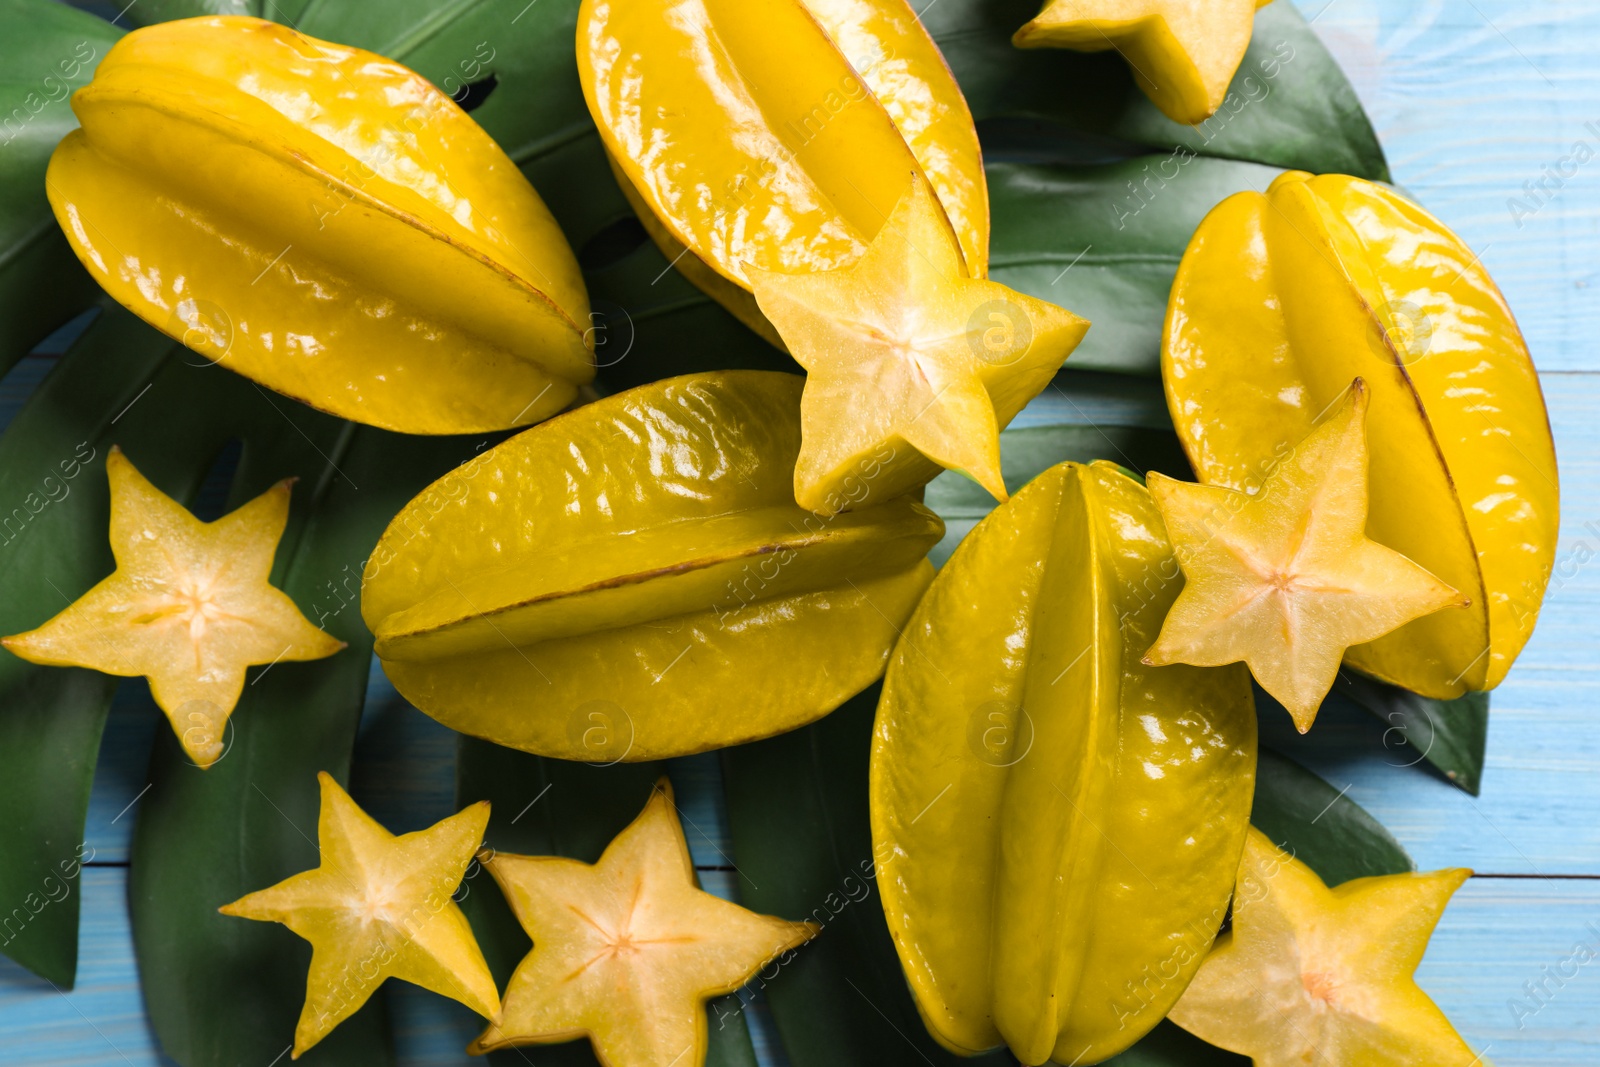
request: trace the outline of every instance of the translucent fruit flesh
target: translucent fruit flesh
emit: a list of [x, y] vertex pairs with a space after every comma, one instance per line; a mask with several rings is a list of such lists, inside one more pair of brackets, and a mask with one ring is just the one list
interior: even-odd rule
[[[1089, 324], [1068, 311], [989, 281], [966, 276], [958, 248], [926, 183], [914, 181], [864, 255], [849, 268], [809, 273], [749, 272], [757, 302], [808, 374], [802, 405], [803, 444], [795, 472], [795, 497], [803, 507], [832, 512], [856, 499], [846, 491], [851, 480], [861, 482], [867, 499], [884, 500], [924, 483], [942, 467], [965, 471], [999, 499], [1006, 498], [999, 465], [999, 431], [1044, 387], [1085, 334]], [[864, 458], [888, 452], [891, 456], [869, 480], [859, 476]]]
[[1136, 82], [1151, 100], [1173, 121], [1194, 125], [1210, 117], [1220, 107], [1252, 37], [1254, 12], [1272, 0], [1048, 0], [1040, 14], [1016, 32], [1012, 42], [1020, 48], [1058, 47], [1090, 52], [1114, 48], [1127, 58]]
[[1213, 1045], [1253, 1058], [1256, 1067], [1297, 1067], [1322, 1063], [1367, 1067], [1476, 1067], [1485, 1060], [1470, 1048], [1412, 978], [1447, 902], [1472, 872], [1461, 869], [1360, 878], [1329, 889], [1310, 869], [1252, 828], [1239, 871], [1231, 931], [1223, 934], [1171, 1013], [1171, 1020]]
[[1180, 662], [1206, 666], [1245, 661], [1261, 685], [1288, 709], [1302, 733], [1308, 729], [1334, 681], [1347, 648], [1376, 639], [1419, 617], [1446, 607], [1468, 607], [1466, 598], [1406, 557], [1367, 538], [1368, 492], [1366, 433], [1367, 389], [1358, 378], [1340, 408], [1277, 463], [1254, 496], [1219, 486], [1193, 485], [1152, 473], [1149, 484], [1187, 582], [1145, 658], [1155, 664]]
[[345, 645], [311, 623], [285, 593], [268, 584], [274, 556], [288, 517], [290, 483], [283, 482], [216, 522], [204, 523], [147, 481], [118, 449], [106, 458], [111, 488], [111, 546], [118, 569], [66, 609], [35, 630], [3, 638], [5, 648], [24, 659], [46, 665], [87, 667], [117, 676], [149, 678], [152, 695], [168, 717], [189, 758], [204, 768], [224, 752], [224, 727], [241, 694], [248, 666], [328, 657]]
[[768, 961], [814, 937], [818, 927], [756, 914], [700, 890], [669, 787], [663, 779], [638, 818], [612, 841], [595, 865], [564, 858], [494, 854], [483, 859], [535, 946], [511, 976], [502, 1010], [469, 1050], [480, 1053], [510, 1046], [589, 1038], [600, 1061], [608, 1067], [700, 1067], [707, 1049], [706, 999], [737, 990]]
[[224, 915], [282, 923], [313, 945], [305, 1002], [295, 1033], [293, 1059], [311, 1048], [360, 1007], [391, 976], [457, 1000], [487, 1018], [501, 1009], [497, 989], [467, 920], [452, 898], [483, 837], [490, 813], [486, 801], [472, 806], [426, 829], [396, 837], [365, 813], [327, 773], [319, 773], [321, 808], [318, 823], [319, 866], [220, 908]]

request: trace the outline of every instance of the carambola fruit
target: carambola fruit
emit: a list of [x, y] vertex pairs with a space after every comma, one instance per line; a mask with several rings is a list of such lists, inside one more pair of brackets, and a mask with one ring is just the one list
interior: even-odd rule
[[534, 946], [510, 978], [502, 1010], [469, 1049], [474, 1052], [587, 1038], [606, 1067], [701, 1067], [709, 1044], [706, 999], [735, 991], [772, 959], [803, 944], [819, 931], [816, 925], [757, 914], [700, 890], [668, 782], [662, 778], [640, 815], [609, 844], [595, 865], [561, 857], [484, 853], [481, 860], [499, 885]]
[[1040, 14], [1017, 31], [1012, 41], [1020, 48], [1061, 47], [1090, 53], [1114, 49], [1125, 57], [1137, 84], [1160, 110], [1176, 122], [1194, 125], [1202, 122], [1218, 111], [1251, 40], [1255, 11], [1272, 0], [1047, 0]]
[[534, 422], [563, 409], [593, 376], [587, 296], [574, 256], [547, 208], [510, 159], [457, 105], [418, 74], [372, 53], [313, 39], [262, 19], [223, 15], [163, 23], [129, 33], [108, 52], [91, 83], [71, 98], [82, 127], [63, 138], [49, 165], [46, 192], [71, 245], [97, 282], [138, 316], [210, 359], [279, 392], [345, 418], [404, 432], [442, 434], [498, 429]]
[[1464, 869], [1359, 878], [1329, 889], [1302, 861], [1276, 847], [1263, 833], [1251, 828], [1238, 874], [1230, 931], [1223, 933], [1171, 1014], [1173, 1021], [1211, 1044], [1252, 1058], [1256, 1067], [1297, 1067], [1317, 1063], [1372, 1067], [1478, 1067], [1486, 1060], [1469, 1046], [1412, 977], [1449, 899], [1472, 873]]
[[[721, 372], [665, 380], [591, 403], [502, 443], [435, 483], [395, 517], [367, 564], [361, 607], [388, 677], [413, 704], [456, 730], [543, 755], [597, 762], [649, 759], [700, 751], [779, 733], [823, 716], [880, 675], [898, 631], [933, 575], [924, 555], [942, 535], [943, 523], [915, 499], [903, 497], [829, 517], [807, 512], [792, 500], [792, 475], [799, 448], [800, 378], [772, 372]], [[863, 493], [889, 454], [864, 459], [852, 483]]]
[[1539, 382], [1512, 313], [1477, 257], [1441, 223], [1391, 189], [1355, 178], [1287, 171], [1265, 193], [1241, 192], [1219, 204], [1201, 223], [1182, 261], [1172, 290], [1163, 344], [1163, 376], [1172, 419], [1200, 481], [1255, 494], [1279, 461], [1360, 376], [1370, 390], [1367, 436], [1370, 459], [1368, 536], [1417, 563], [1471, 601], [1468, 610], [1430, 614], [1349, 652], [1344, 662], [1381, 680], [1442, 700], [1498, 685], [1532, 632], [1553, 563], [1559, 506], [1555, 455]]
[[291, 481], [281, 482], [236, 510], [212, 522], [202, 522], [144, 478], [120, 450], [113, 447], [106, 462], [111, 494], [110, 542], [117, 569], [50, 620], [31, 631], [3, 638], [4, 648], [23, 659], [46, 665], [87, 667], [120, 677], [148, 677], [152, 696], [166, 714], [188, 758], [200, 767], [209, 767], [226, 751], [227, 722], [241, 696], [248, 666], [321, 659], [344, 649], [345, 644], [312, 624], [287, 594], [268, 583], [274, 557], [288, 518]]
[[888, 669], [876, 723], [870, 775], [871, 818], [880, 889], [888, 923], [919, 1009], [931, 1033], [945, 1046], [967, 1055], [1005, 1043], [1023, 1063], [1097, 1063], [1131, 1045], [1160, 1021], [1199, 966], [1226, 913], [1250, 809], [1256, 757], [1256, 723], [1248, 677], [1243, 668], [1149, 667], [1140, 660], [1183, 582], [1151, 499], [1140, 482], [1110, 464], [1053, 466], [992, 513], [960, 544], [907, 625]]
[[294, 1037], [293, 1058], [298, 1058], [357, 1010], [392, 976], [458, 1001], [487, 1018], [501, 1010], [497, 989], [469, 923], [453, 897], [483, 838], [489, 817], [488, 802], [477, 803], [428, 828], [396, 837], [362, 810], [329, 774], [318, 773], [322, 800], [317, 828], [320, 865], [219, 908], [224, 915], [284, 924], [313, 945], [305, 1000]]

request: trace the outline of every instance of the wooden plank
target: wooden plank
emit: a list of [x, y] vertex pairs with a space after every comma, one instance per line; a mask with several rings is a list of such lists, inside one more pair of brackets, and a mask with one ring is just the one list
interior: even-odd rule
[[[1296, 0], [1351, 79], [1375, 125], [1398, 182], [1469, 242], [1505, 292], [1542, 371], [1600, 370], [1593, 329], [1600, 317], [1600, 69], [1592, 55], [1600, 34], [1600, 4], [1547, 0]], [[1582, 164], [1572, 154], [1579, 141], [1595, 156]]]
[[[1475, 878], [1467, 883], [1446, 912], [1419, 972], [1419, 981], [1457, 1023], [1465, 1037], [1497, 1063], [1522, 1067], [1590, 1067], [1600, 1060], [1600, 1034], [1595, 1005], [1600, 1002], [1600, 960], [1579, 964], [1573, 948], [1581, 943], [1600, 955], [1600, 880]], [[79, 983], [70, 993], [58, 992], [9, 961], [0, 961], [0, 1001], [5, 1039], [0, 1042], [0, 1064], [33, 1067], [80, 1067], [115, 1063], [135, 1067], [157, 1067], [162, 1063], [143, 1017], [125, 906], [126, 870], [119, 867], [88, 868], [83, 881], [84, 948]], [[460, 1067], [471, 1062], [462, 1049], [481, 1026], [472, 1013], [444, 998], [392, 981], [384, 986], [395, 1010], [401, 1067]], [[1548, 992], [1530, 996], [1528, 987], [1542, 984]]]

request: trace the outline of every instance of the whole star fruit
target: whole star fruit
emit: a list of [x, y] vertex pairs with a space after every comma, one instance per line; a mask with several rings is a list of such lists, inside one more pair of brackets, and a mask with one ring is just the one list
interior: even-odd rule
[[389, 977], [398, 978], [458, 1001], [489, 1019], [501, 1009], [498, 992], [473, 932], [453, 896], [482, 842], [489, 816], [489, 803], [479, 802], [427, 829], [396, 837], [362, 810], [329, 774], [319, 772], [321, 807], [318, 822], [319, 866], [218, 908], [224, 915], [282, 923], [313, 945], [305, 1003], [295, 1031], [292, 1058], [297, 1059], [363, 1005]]
[[1277, 848], [1265, 835], [1252, 827], [1239, 870], [1230, 930], [1222, 934], [1170, 1015], [1171, 1020], [1212, 1045], [1251, 1057], [1256, 1067], [1301, 1067], [1312, 1062], [1366, 1067], [1476, 1067], [1486, 1061], [1465, 1043], [1438, 1007], [1412, 978], [1448, 901], [1472, 873], [1464, 869], [1359, 878], [1329, 889], [1303, 862]]
[[1272, 0], [1047, 0], [1039, 15], [1016, 32], [1012, 42], [1019, 48], [1065, 48], [1083, 52], [1118, 51], [1127, 61], [1137, 85], [1174, 122], [1196, 125], [1211, 117], [1221, 105], [1252, 38], [1255, 11]]
[[1149, 667], [1140, 658], [1183, 582], [1154, 505], [1140, 481], [1110, 463], [1051, 467], [981, 522], [946, 563], [907, 625], [888, 668], [874, 731], [870, 778], [871, 820], [880, 891], [891, 934], [923, 1020], [940, 1044], [968, 1056], [1004, 1043], [1024, 1064], [1099, 1062], [1131, 1046], [1163, 1018], [1199, 966], [1225, 916], [1250, 811], [1256, 760], [1256, 718], [1244, 668]]
[[287, 523], [291, 481], [284, 481], [216, 522], [202, 522], [144, 478], [120, 449], [112, 447], [106, 464], [110, 487], [110, 543], [117, 569], [61, 612], [34, 630], [0, 639], [7, 650], [25, 660], [44, 665], [85, 667], [120, 677], [147, 677], [154, 700], [165, 712], [189, 760], [207, 768], [224, 754], [227, 722], [242, 693], [247, 666], [327, 658], [346, 645], [311, 623], [288, 595], [268, 583], [275, 553]]
[[906, 0], [780, 0], [754, 5], [738, 0], [584, 0], [577, 23], [577, 59], [583, 92], [621, 186], [665, 255], [692, 281], [778, 347], [784, 343], [751, 298], [747, 267], [788, 273], [838, 269], [859, 259], [904, 192], [907, 176], [921, 173], [936, 191], [943, 223], [956, 238], [969, 276], [987, 275], [990, 211], [977, 134], [964, 98], [944, 60]]
[[1498, 686], [1533, 630], [1553, 564], [1560, 505], [1556, 459], [1540, 384], [1512, 312], [1477, 256], [1443, 224], [1389, 188], [1351, 177], [1286, 172], [1263, 193], [1239, 193], [1214, 208], [1197, 230], [1175, 276], [1163, 339], [1163, 379], [1174, 424], [1200, 481], [1254, 494], [1279, 461], [1360, 376], [1369, 389], [1370, 538], [1408, 557], [1470, 600], [1469, 610], [1431, 614], [1347, 653], [1346, 664], [1384, 681], [1439, 700]]
[[538, 421], [566, 407], [594, 375], [587, 296], [575, 258], [548, 209], [511, 160], [457, 105], [418, 74], [374, 54], [306, 37], [287, 27], [247, 16], [215, 16], [161, 23], [129, 33], [109, 51], [90, 84], [71, 99], [81, 125], [58, 145], [47, 172], [48, 199], [71, 245], [97, 283], [141, 318], [215, 362], [279, 392], [344, 418], [404, 432], [440, 435], [501, 429]]
[[835, 270], [791, 274], [748, 269], [758, 304], [787, 340], [793, 356], [808, 371], [801, 409], [802, 445], [793, 483], [797, 502], [814, 510], [825, 510], [866, 458], [890, 449], [897, 457], [871, 485], [871, 499], [880, 500], [917, 488], [946, 468], [965, 472], [1001, 501], [1007, 497], [1000, 469], [1000, 430], [1047, 384], [1088, 330], [1088, 322], [1059, 307], [962, 272], [960, 254], [926, 181], [915, 179], [860, 260]]
[[1254, 495], [1221, 486], [1189, 484], [1152, 471], [1148, 485], [1187, 581], [1144, 659], [1150, 664], [1188, 663], [1205, 667], [1244, 661], [1264, 689], [1287, 708], [1301, 733], [1308, 730], [1336, 678], [1347, 649], [1378, 638], [1414, 619], [1450, 607], [1470, 607], [1461, 594], [1401, 554], [1367, 538], [1368, 488], [1366, 429], [1369, 391], [1358, 377], [1337, 410], [1279, 461]]
[[[909, 495], [834, 515], [817, 515], [794, 504], [791, 479], [800, 444], [800, 377], [772, 372], [731, 371], [686, 376], [642, 386], [576, 409], [496, 446], [440, 480], [399, 513], [381, 539], [364, 573], [362, 608], [386, 674], [413, 704], [453, 729], [541, 755], [603, 763], [682, 755], [781, 733], [825, 715], [880, 675], [900, 627], [933, 577], [925, 555], [943, 534], [943, 522]], [[865, 459], [850, 490], [862, 496], [892, 453]]]
[[510, 978], [503, 1007], [468, 1051], [479, 1053], [510, 1046], [590, 1039], [600, 1062], [610, 1067], [700, 1067], [706, 1059], [708, 1035], [707, 999], [736, 991], [772, 960], [792, 951], [818, 933], [818, 926], [757, 914], [700, 890], [667, 779], [661, 779], [641, 814], [609, 844], [597, 864], [561, 857], [536, 857], [484, 852], [481, 860], [499, 885], [534, 946]]

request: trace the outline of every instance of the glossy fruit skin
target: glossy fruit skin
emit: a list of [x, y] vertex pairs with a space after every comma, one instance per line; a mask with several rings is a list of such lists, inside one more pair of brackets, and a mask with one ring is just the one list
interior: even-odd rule
[[1353, 177], [1287, 172], [1263, 194], [1241, 192], [1217, 206], [1196, 231], [1174, 282], [1163, 341], [1163, 378], [1174, 423], [1200, 480], [1250, 492], [1358, 375], [1373, 389], [1367, 439], [1371, 451], [1369, 536], [1411, 558], [1471, 599], [1470, 609], [1430, 615], [1349, 653], [1345, 661], [1368, 674], [1434, 698], [1497, 686], [1532, 632], [1553, 563], [1560, 502], [1555, 454], [1539, 382], [1513, 314], [1476, 256], [1439, 221], [1389, 189]]
[[47, 174], [49, 200], [78, 257], [113, 298], [203, 355], [276, 391], [349, 419], [405, 432], [454, 433], [501, 429], [542, 419], [567, 406], [593, 374], [587, 298], [574, 256], [550, 213], [515, 165], [463, 111], [419, 75], [368, 52], [315, 40], [261, 19], [220, 15], [160, 24], [130, 33], [114, 47], [72, 103], [82, 125], [58, 145]]
[[754, 5], [742, 0], [629, 0], [584, 0], [576, 40], [583, 91], [622, 186], [657, 243], [688, 277], [774, 343], [779, 340], [750, 297], [744, 264], [787, 273], [839, 269], [857, 260], [905, 192], [908, 176], [922, 173], [933, 187], [960, 244], [969, 276], [987, 274], [989, 223], [987, 192], [975, 128], [963, 97], [939, 52], [905, 0], [782, 0]]
[[932, 1034], [953, 1051], [969, 1054], [1005, 1043], [1022, 1062], [1096, 1063], [1128, 1047], [1161, 1019], [1197, 969], [1222, 921], [1246, 831], [1256, 759], [1256, 725], [1248, 678], [1243, 668], [1146, 667], [1139, 661], [1182, 583], [1154, 506], [1141, 484], [1111, 464], [1052, 467], [978, 525], [947, 562], [905, 629], [888, 670], [875, 730], [870, 789], [878, 878], [888, 923], [920, 1011]]
[[454, 729], [543, 755], [600, 762], [649, 759], [700, 751], [782, 732], [824, 715], [879, 676], [897, 632], [933, 575], [924, 555], [944, 532], [939, 518], [908, 496], [830, 518], [806, 512], [792, 501], [793, 466], [799, 447], [799, 377], [777, 373], [732, 371], [670, 379], [600, 400], [505, 441], [432, 485], [395, 518], [366, 566], [361, 607], [387, 674], [407, 699]]

